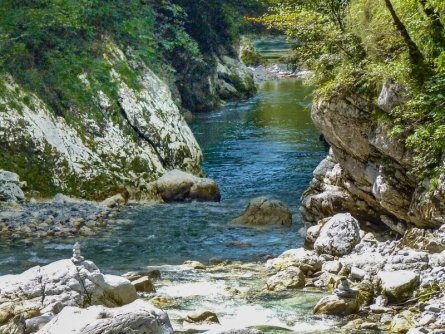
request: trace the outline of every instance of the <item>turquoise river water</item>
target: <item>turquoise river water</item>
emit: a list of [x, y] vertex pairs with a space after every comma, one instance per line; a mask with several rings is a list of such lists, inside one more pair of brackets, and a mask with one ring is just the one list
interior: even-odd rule
[[[201, 203], [146, 205], [134, 205], [123, 210], [117, 218], [118, 224], [104, 229], [96, 235], [79, 239], [86, 257], [92, 260], [102, 269], [111, 272], [134, 270], [148, 265], [179, 264], [188, 259], [207, 261], [214, 257], [250, 261], [261, 259], [268, 255], [278, 255], [285, 250], [303, 244], [297, 230], [301, 227], [298, 212], [299, 198], [310, 182], [313, 170], [325, 154], [323, 145], [319, 142], [318, 133], [310, 119], [311, 90], [297, 80], [283, 80], [263, 83], [258, 95], [246, 102], [231, 104], [213, 112], [196, 115], [191, 125], [204, 154], [204, 168], [207, 174], [219, 183], [222, 194], [221, 203]], [[11, 241], [0, 245], [0, 273], [19, 272], [34, 265], [39, 265], [70, 256], [73, 239]], [[263, 195], [282, 200], [294, 212], [294, 223], [291, 228], [259, 230], [229, 225], [231, 220], [241, 214], [250, 199]]]

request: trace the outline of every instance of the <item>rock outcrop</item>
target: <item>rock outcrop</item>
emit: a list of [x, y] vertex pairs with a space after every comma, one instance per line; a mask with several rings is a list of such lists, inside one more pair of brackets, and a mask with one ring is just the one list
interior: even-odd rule
[[320, 219], [342, 212], [349, 212], [362, 224], [378, 229], [392, 230], [396, 234], [403, 235], [408, 227], [437, 228], [445, 222], [445, 176], [441, 176], [437, 186], [429, 192], [429, 180], [421, 182], [409, 173], [413, 166], [413, 155], [403, 142], [391, 136], [391, 130], [388, 124], [376, 117], [376, 112], [382, 112], [404, 101], [400, 91], [391, 86], [385, 85], [379, 101], [380, 106], [359, 96], [336, 96], [316, 102], [312, 110], [312, 118], [331, 147], [328, 157], [322, 161], [315, 171], [310, 187], [303, 196], [301, 210], [305, 224], [309, 226], [317, 224]]
[[15, 202], [24, 200], [25, 196], [23, 191], [21, 188], [22, 184], [18, 175], [14, 173], [6, 171], [0, 169], [0, 202]]
[[244, 213], [239, 217], [231, 221], [231, 223], [236, 224], [252, 226], [290, 226], [292, 223], [292, 214], [290, 210], [283, 205], [280, 201], [268, 199], [267, 197], [259, 197], [250, 201]]
[[[93, 91], [94, 84], [86, 73], [79, 76], [79, 83], [84, 84], [85, 90], [92, 91], [96, 109], [87, 111], [73, 110], [69, 112], [77, 117], [56, 115], [52, 108], [37, 96], [21, 87], [11, 76], [1, 76], [0, 81], [2, 88], [0, 103], [5, 112], [0, 112], [0, 141], [2, 145], [2, 156], [0, 162], [0, 167], [18, 173], [22, 180], [26, 181], [30, 190], [39, 192], [42, 197], [61, 192], [79, 197], [89, 197], [95, 199], [102, 199], [115, 194], [121, 189], [129, 188], [137, 192], [143, 192], [146, 183], [154, 180], [169, 170], [177, 168], [194, 173], [200, 173], [201, 151], [192, 132], [174, 102], [169, 87], [144, 64], [134, 60], [130, 53], [125, 53], [109, 41], [107, 53], [103, 56], [109, 64], [111, 77], [117, 90], [117, 96], [111, 96], [100, 90]], [[138, 88], [130, 85], [121, 71], [122, 64], [126, 64], [134, 75]]]
[[[34, 333], [45, 334], [76, 333], [80, 334], [121, 333], [151, 333], [168, 334], [174, 332], [166, 313], [156, 308], [148, 302], [138, 300], [137, 289], [147, 293], [149, 277], [144, 277], [131, 283], [128, 279], [118, 276], [102, 274], [93, 262], [84, 260], [81, 254], [80, 245], [76, 243], [73, 250], [73, 255], [71, 259], [57, 261], [43, 267], [34, 267], [18, 275], [8, 275], [0, 277], [0, 334], [27, 334]], [[150, 287], [154, 289], [150, 281]]]

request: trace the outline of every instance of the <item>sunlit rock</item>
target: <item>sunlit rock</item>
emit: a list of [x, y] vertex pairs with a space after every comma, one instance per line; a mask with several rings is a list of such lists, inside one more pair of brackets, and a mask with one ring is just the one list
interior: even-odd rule
[[267, 197], [261, 197], [251, 200], [244, 213], [239, 217], [231, 221], [233, 224], [237, 224], [251, 226], [288, 226], [292, 225], [292, 214], [290, 210], [283, 205], [280, 201], [268, 199]]
[[348, 213], [346, 214], [338, 214], [331, 218], [323, 227], [320, 232], [320, 234], [314, 244], [315, 250], [320, 254], [328, 254], [336, 256], [342, 256], [350, 253], [360, 240], [360, 231], [358, 221]]
[[106, 308], [102, 306], [93, 306], [83, 309], [76, 307], [66, 307], [51, 321], [40, 330], [37, 334], [59, 334], [69, 332], [75, 334], [91, 334], [114, 333], [126, 333], [143, 334], [147, 333], [158, 334], [172, 334], [173, 330], [168, 315], [164, 312], [154, 307], [149, 303], [138, 300], [130, 304], [116, 308]]
[[219, 201], [221, 196], [220, 193], [219, 188], [215, 181], [207, 178], [200, 178], [188, 173], [175, 169], [165, 174], [156, 181], [156, 187], [159, 194], [165, 202], [180, 201], [190, 201], [194, 200], [199, 201]]

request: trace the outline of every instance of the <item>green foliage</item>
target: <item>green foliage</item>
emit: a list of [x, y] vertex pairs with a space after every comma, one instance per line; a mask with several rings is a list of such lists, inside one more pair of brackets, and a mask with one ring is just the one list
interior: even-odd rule
[[433, 177], [443, 170], [445, 149], [445, 8], [444, 2], [440, 0], [331, 0], [327, 1], [289, 0], [267, 0], [271, 7], [266, 15], [253, 20], [264, 24], [270, 28], [281, 30], [290, 38], [298, 41], [293, 54], [293, 61], [314, 71], [314, 83], [318, 94], [328, 95], [358, 93], [376, 99], [384, 82], [396, 82], [406, 89], [409, 101], [391, 112], [387, 118], [394, 127], [393, 134], [404, 140], [415, 154], [415, 167], [411, 172], [420, 178]]
[[243, 37], [241, 41], [241, 46], [240, 57], [243, 62], [248, 66], [257, 66], [261, 65], [265, 63], [265, 60], [260, 53], [256, 50], [251, 41], [251, 40], [246, 37]]

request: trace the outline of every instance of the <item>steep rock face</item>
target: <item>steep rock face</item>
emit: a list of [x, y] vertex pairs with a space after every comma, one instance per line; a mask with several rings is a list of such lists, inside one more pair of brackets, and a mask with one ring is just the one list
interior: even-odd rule
[[183, 107], [193, 111], [206, 111], [220, 106], [224, 101], [245, 99], [254, 95], [256, 91], [256, 88], [252, 72], [239, 60], [233, 56], [221, 55], [219, 56], [213, 55], [210, 59], [198, 61], [196, 60], [186, 64], [181, 64], [181, 67], [176, 66], [177, 74], [177, 87], [181, 97]]
[[[436, 228], [445, 222], [445, 207], [444, 203], [445, 176], [441, 176], [438, 187], [433, 191], [428, 191], [430, 181], [419, 182], [408, 173], [412, 167], [412, 155], [402, 142], [390, 136], [390, 126], [376, 116], [376, 112], [383, 112], [379, 106], [359, 96], [348, 97], [334, 97], [316, 102], [312, 110], [312, 118], [331, 146], [328, 157], [322, 161], [314, 172], [314, 177], [309, 188], [302, 197], [301, 213], [307, 227], [315, 224], [321, 219], [342, 212], [349, 212], [361, 222], [370, 224], [377, 228], [389, 228], [399, 234], [403, 234], [409, 226]], [[385, 87], [378, 102], [384, 109], [403, 102], [399, 96], [391, 96], [391, 91], [399, 91]]]
[[[105, 56], [110, 65], [110, 71], [117, 87], [117, 96], [110, 96], [102, 91], [97, 91], [95, 102], [101, 112], [93, 114], [80, 110], [71, 110], [64, 112], [56, 112], [35, 95], [19, 86], [11, 76], [3, 76], [0, 80], [2, 88], [0, 95], [0, 167], [18, 173], [23, 181], [27, 182], [30, 190], [38, 191], [42, 196], [61, 192], [84, 197], [102, 198], [127, 186], [143, 190], [144, 185], [173, 168], [177, 168], [194, 173], [200, 173], [201, 151], [190, 129], [174, 103], [169, 88], [149, 69], [143, 64], [136, 62], [111, 43]], [[122, 64], [127, 64], [136, 77], [137, 87], [130, 86], [119, 69]], [[91, 88], [94, 83], [90, 82], [88, 75], [84, 74], [81, 79], [86, 88]]]

